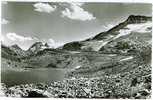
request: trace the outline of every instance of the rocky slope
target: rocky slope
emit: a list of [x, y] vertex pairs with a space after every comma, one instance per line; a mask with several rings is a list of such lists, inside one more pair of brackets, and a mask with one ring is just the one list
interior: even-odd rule
[[17, 55], [22, 57], [26, 56], [26, 52], [19, 47], [19, 46], [15, 44], [16, 45], [13, 45], [9, 48], [17, 54]]
[[1, 54], [2, 58], [8, 59], [14, 61], [20, 59], [20, 55], [16, 54], [18, 53], [16, 52], [9, 47], [6, 46], [2, 44], [1, 47]]
[[151, 66], [143, 65], [142, 65], [131, 71], [123, 73], [119, 73], [115, 75], [105, 75], [95, 78], [83, 78], [83, 77], [76, 79], [77, 78], [67, 79], [61, 82], [52, 82], [49, 84], [42, 83], [34, 84], [30, 84], [20, 85], [12, 87], [6, 87], [3, 83], [2, 86], [3, 94], [8, 97], [22, 97], [26, 98], [39, 97], [48, 97], [53, 98], [51, 97], [58, 98], [102, 98], [115, 99], [113, 98], [120, 99], [150, 99], [151, 97]]

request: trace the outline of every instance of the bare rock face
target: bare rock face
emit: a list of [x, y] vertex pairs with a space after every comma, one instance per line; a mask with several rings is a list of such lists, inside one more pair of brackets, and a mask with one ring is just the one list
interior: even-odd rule
[[75, 51], [77, 50], [81, 50], [81, 48], [82, 44], [78, 42], [70, 42], [72, 43], [68, 43], [62, 47], [64, 48], [62, 49]]
[[148, 21], [152, 21], [152, 19], [153, 18], [144, 16], [136, 15], [130, 15], [126, 21], [128, 22], [128, 24], [142, 23], [144, 23]]
[[17, 54], [20, 56], [24, 57], [25, 55], [26, 57], [26, 52], [20, 48], [17, 44], [13, 45], [9, 48], [12, 50]]
[[32, 53], [30, 54], [35, 54], [44, 49], [49, 48], [48, 44], [47, 43], [43, 44], [42, 42], [37, 42], [35, 43], [29, 48], [27, 52]]

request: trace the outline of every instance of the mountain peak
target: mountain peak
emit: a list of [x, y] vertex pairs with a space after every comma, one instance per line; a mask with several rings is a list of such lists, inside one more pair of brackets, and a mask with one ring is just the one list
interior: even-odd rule
[[11, 50], [17, 54], [17, 55], [22, 57], [25, 56], [25, 51], [20, 48], [17, 44], [15, 44], [9, 47], [10, 49]]
[[109, 34], [113, 35], [111, 34], [114, 33], [115, 33], [121, 29], [125, 28], [127, 25], [132, 24], [136, 24], [145, 23], [149, 21], [152, 21], [152, 17], [137, 15], [130, 15], [126, 20], [120, 23], [112, 28], [105, 32], [102, 32], [98, 34], [94, 37], [93, 38], [93, 39], [100, 40], [102, 39]]
[[49, 45], [46, 43], [40, 42], [36, 42], [29, 48], [28, 52], [29, 51], [36, 54], [37, 52], [42, 50], [46, 48], [49, 48]]
[[44, 45], [45, 47], [49, 47], [48, 43], [45, 43]]
[[16, 44], [15, 44], [11, 46], [11, 48], [18, 49], [22, 49]]
[[126, 21], [128, 22], [128, 24], [142, 23], [144, 23], [148, 21], [151, 21], [153, 19], [151, 17], [138, 15], [130, 15]]
[[43, 46], [43, 43], [41, 42], [35, 42], [30, 48], [37, 46]]

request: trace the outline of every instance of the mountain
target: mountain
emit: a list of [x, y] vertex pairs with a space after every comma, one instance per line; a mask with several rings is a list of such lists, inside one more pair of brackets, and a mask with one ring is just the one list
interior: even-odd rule
[[27, 50], [27, 54], [30, 55], [36, 54], [40, 51], [45, 50], [43, 49], [49, 48], [49, 45], [47, 43], [37, 42], [35, 43]]
[[2, 44], [1, 45], [1, 54], [2, 58], [9, 59], [10, 60], [14, 60], [12, 61], [17, 60], [21, 57], [16, 53], [16, 52], [11, 49], [9, 49], [11, 48]]
[[[131, 16], [123, 23], [128, 23], [127, 25], [120, 29], [115, 31], [115, 32], [120, 33], [117, 36], [113, 37], [113, 39], [106, 44], [108, 45], [103, 45], [105, 46], [101, 47], [99, 51], [101, 51], [107, 53], [126, 53], [137, 52], [141, 50], [143, 50], [143, 48], [146, 48], [146, 50], [151, 48], [152, 32], [152, 23], [150, 17], [138, 16]], [[111, 29], [109, 34], [111, 34], [113, 29]]]
[[[91, 38], [83, 41], [76, 41], [65, 44], [63, 47], [55, 49], [49, 48], [48, 44], [45, 44], [41, 42], [37, 42], [32, 45], [26, 52], [25, 50], [25, 55], [24, 57], [18, 54], [22, 54], [22, 50], [16, 45], [15, 45], [11, 47], [2, 47], [2, 57], [6, 56], [8, 56], [4, 58], [9, 58], [9, 53], [12, 52], [13, 57], [19, 58], [22, 62], [21, 66], [19, 67], [36, 68], [42, 67], [49, 68], [47, 67], [62, 68], [68, 68], [72, 70], [72, 71], [76, 70], [79, 72], [87, 72], [87, 73], [91, 71], [96, 72], [102, 70], [107, 69], [107, 67], [112, 68], [116, 68], [121, 66], [126, 69], [130, 64], [130, 66], [135, 65], [136, 68], [137, 64], [133, 64], [133, 61], [137, 62], [141, 62], [142, 58], [144, 61], [151, 62], [146, 59], [150, 59], [150, 55], [151, 51], [150, 47], [151, 43], [150, 44], [151, 38], [151, 33], [152, 29], [151, 25], [152, 25], [150, 17], [141, 16], [137, 16], [131, 15], [125, 21], [121, 23], [109, 30], [105, 32], [102, 32]], [[122, 59], [131, 58], [132, 56], [132, 59], [124, 60], [128, 62], [126, 63], [118, 64]], [[127, 65], [128, 66], [123, 66], [123, 65]], [[18, 55], [16, 56], [13, 55]], [[24, 62], [24, 67], [23, 65]]]
[[121, 29], [125, 29], [126, 31], [127, 27], [125, 26], [132, 24], [136, 24], [147, 23], [149, 20], [151, 23], [152, 18], [151, 17], [141, 16], [130, 15], [127, 20], [126, 20], [123, 22], [112, 28], [106, 32], [104, 32], [100, 33], [93, 38], [93, 39], [98, 40], [104, 39], [106, 35], [107, 36], [108, 34], [115, 35], [118, 33], [115, 34], [114, 32], [117, 32], [121, 30]]
[[11, 46], [6, 46], [2, 44], [2, 51], [7, 51], [6, 48], [10, 50], [9, 51], [10, 52], [14, 52], [15, 54], [16, 55], [21, 58], [28, 57], [28, 56], [37, 54], [38, 52], [43, 50], [49, 48], [49, 45], [47, 43], [37, 42], [35, 43], [27, 50], [26, 51], [21, 49], [17, 44], [15, 44]]
[[[88, 59], [95, 58], [89, 61], [89, 62], [93, 64], [92, 67], [85, 69], [82, 67], [77, 70], [73, 71], [72, 74], [70, 72], [70, 76], [75, 76], [75, 74], [81, 76], [87, 75], [87, 77], [91, 75], [95, 75], [95, 76], [99, 75], [103, 75], [102, 73], [108, 74], [124, 72], [125, 71], [129, 71], [136, 68], [143, 63], [147, 64], [149, 63], [150, 65], [151, 61], [151, 51], [152, 45], [151, 47], [152, 33], [152, 26], [151, 17], [140, 16], [136, 16], [132, 15], [128, 17], [128, 19], [109, 30], [105, 32], [102, 32], [91, 38], [84, 41], [72, 42], [67, 44], [63, 46], [63, 49], [70, 50], [86, 51], [96, 51], [100, 54], [97, 57], [90, 54], [87, 56], [91, 56]], [[107, 54], [105, 55], [100, 55], [102, 54]], [[109, 59], [108, 61], [104, 59]]]
[[[130, 15], [125, 21], [121, 23], [116, 26], [105, 32], [102, 32], [98, 34], [92, 38], [87, 39], [83, 41], [77, 41], [65, 44], [63, 47], [63, 49], [68, 50], [75, 50], [92, 51], [98, 51], [105, 45], [112, 41], [118, 39], [116, 38], [122, 37], [126, 35], [131, 34], [136, 32], [140, 33], [145, 32], [151, 32], [152, 26], [152, 21], [151, 23], [152, 18], [151, 17], [141, 16]], [[144, 26], [146, 27], [143, 27]]]
[[13, 45], [10, 47], [9, 48], [13, 51], [19, 56], [23, 57], [26, 56], [26, 52], [20, 48], [16, 43], [15, 45]]
[[[106, 52], [106, 48], [105, 50], [103, 49], [110, 45], [113, 46], [110, 44], [114, 44], [114, 50], [116, 47], [116, 45], [120, 44], [118, 43], [116, 42], [121, 42], [121, 40], [124, 40], [123, 42], [125, 42], [125, 39], [128, 41], [128, 45], [131, 45], [129, 41], [132, 41], [136, 43], [141, 43], [145, 41], [146, 43], [150, 43], [151, 39], [152, 26], [151, 17], [142, 16], [136, 15], [138, 16], [132, 15], [131, 15], [123, 22], [122, 22], [114, 27], [105, 32], [102, 32], [93, 37], [90, 38], [83, 41], [76, 41], [65, 44], [63, 47], [57, 48], [59, 50], [79, 51], [101, 51]], [[22, 50], [18, 45], [14, 45], [9, 48], [19, 55], [24, 55], [22, 56], [29, 55], [34, 55], [41, 51], [45, 49], [49, 49], [49, 45], [47, 43], [37, 42], [36, 42], [26, 51]], [[146, 38], [145, 40], [142, 38]], [[124, 44], [120, 43], [121, 44], [123, 45]], [[113, 50], [112, 53], [114, 53]], [[139, 41], [140, 40], [142, 41]]]

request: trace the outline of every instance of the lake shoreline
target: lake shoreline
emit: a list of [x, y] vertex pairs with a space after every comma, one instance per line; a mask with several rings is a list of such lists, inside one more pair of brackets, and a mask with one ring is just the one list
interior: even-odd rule
[[65, 74], [67, 73], [67, 69], [63, 69], [49, 68], [43, 68], [27, 69], [26, 70], [23, 68], [4, 68], [6, 69], [2, 69], [1, 72], [1, 82], [7, 84], [5, 85], [12, 86], [21, 84], [25, 84], [29, 83], [27, 84], [36, 83], [47, 82], [49, 83], [51, 81], [60, 81], [65, 79]]
[[42, 97], [53, 98], [110, 98], [118, 98], [127, 99], [125, 98], [132, 99], [147, 99], [151, 98], [151, 70], [149, 66], [144, 65], [144, 66], [139, 67], [129, 72], [126, 72], [122, 74], [110, 75], [105, 75], [100, 77], [88, 78], [83, 77], [77, 78], [73, 78], [65, 79], [61, 81], [55, 81], [47, 83], [41, 82], [43, 83], [37, 82], [39, 83], [23, 84], [17, 85], [10, 87], [6, 87], [5, 83], [0, 85], [2, 85], [2, 89], [4, 96], [9, 97], [20, 97], [27, 98], [33, 96], [36, 98], [40, 96]]

